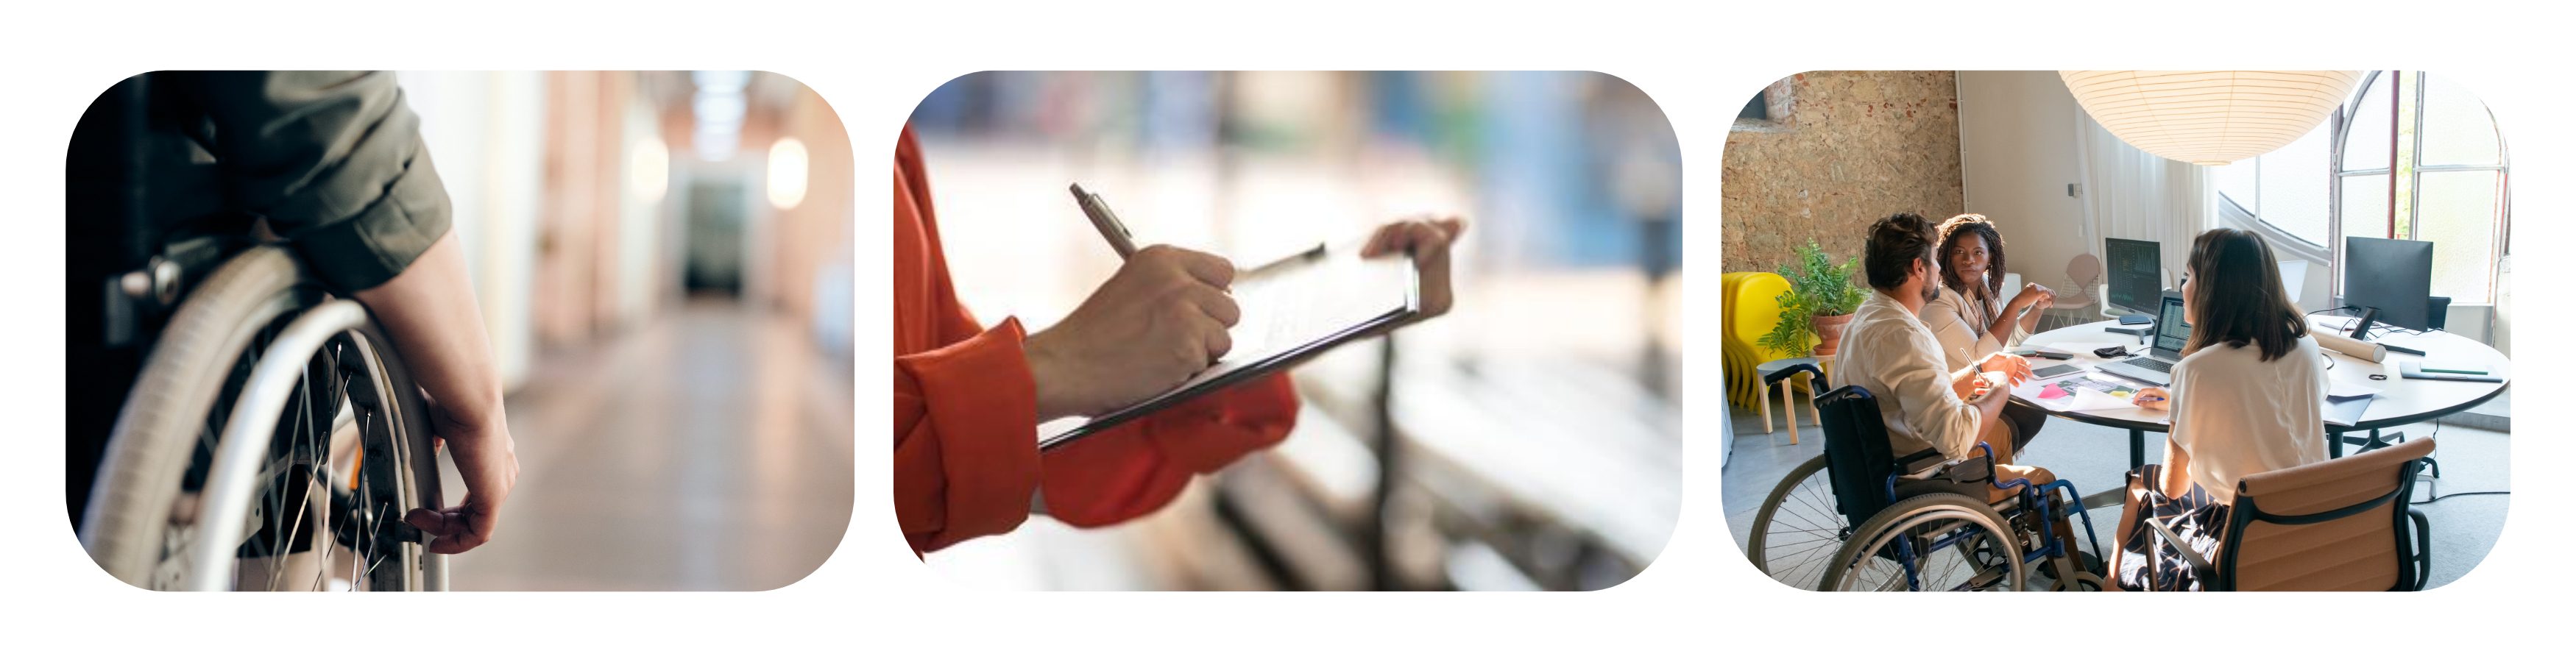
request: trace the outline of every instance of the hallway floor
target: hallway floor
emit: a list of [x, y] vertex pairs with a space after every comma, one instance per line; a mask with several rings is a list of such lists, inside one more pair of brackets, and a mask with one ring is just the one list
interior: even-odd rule
[[[698, 299], [676, 307], [642, 327], [585, 346], [549, 351], [535, 366], [528, 382], [506, 401], [522, 471], [493, 543], [451, 559], [455, 590], [766, 590], [793, 584], [833, 554], [848, 525], [853, 500], [853, 379], [849, 362], [817, 348], [799, 321], [720, 299]], [[444, 493], [452, 504], [464, 491], [450, 466]]]

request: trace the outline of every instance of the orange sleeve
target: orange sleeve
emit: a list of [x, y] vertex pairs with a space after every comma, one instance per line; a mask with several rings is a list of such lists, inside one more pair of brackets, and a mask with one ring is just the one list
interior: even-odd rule
[[1298, 405], [1291, 380], [1281, 373], [1188, 401], [1152, 415], [1059, 447], [1043, 457], [1043, 491], [1049, 515], [1074, 526], [1091, 527], [1117, 523], [1153, 512], [1173, 500], [1194, 475], [1214, 472], [1250, 453], [1275, 445], [1293, 429]]
[[1024, 522], [1041, 484], [1050, 515], [1077, 526], [1100, 526], [1132, 519], [1168, 505], [1194, 475], [1212, 472], [1253, 451], [1278, 443], [1293, 425], [1298, 401], [1284, 373], [1205, 396], [1044, 454], [1037, 451], [1035, 383], [1024, 354], [1025, 331], [1015, 318], [983, 330], [958, 300], [949, 281], [917, 142], [908, 127], [898, 142], [895, 176], [895, 327], [894, 496], [899, 524], [916, 553], [939, 549], [971, 538], [1008, 532]]
[[1034, 384], [1021, 349], [1022, 331], [1016, 319], [947, 347], [896, 358], [894, 484], [898, 521], [915, 551], [934, 550], [968, 538], [1008, 532], [1024, 521], [1039, 479]]
[[982, 328], [957, 300], [946, 268], [917, 145], [908, 128], [898, 142], [894, 182], [895, 289], [894, 294], [894, 499], [900, 528], [916, 553], [944, 547], [966, 539], [1011, 531], [1026, 519], [1039, 480], [1034, 382], [1022, 351], [1024, 331], [1014, 318], [988, 330]]

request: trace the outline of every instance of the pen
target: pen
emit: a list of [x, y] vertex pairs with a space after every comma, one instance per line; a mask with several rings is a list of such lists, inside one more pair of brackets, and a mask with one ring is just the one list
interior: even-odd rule
[[1132, 235], [1098, 195], [1085, 191], [1079, 183], [1070, 185], [1070, 190], [1078, 205], [1090, 221], [1122, 260], [1130, 258], [1137, 250]]

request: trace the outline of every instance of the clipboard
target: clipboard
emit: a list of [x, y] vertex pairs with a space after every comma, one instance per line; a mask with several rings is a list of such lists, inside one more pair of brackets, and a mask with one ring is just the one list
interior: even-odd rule
[[1215, 364], [1168, 391], [1091, 419], [1068, 418], [1039, 424], [1039, 449], [1043, 453], [1191, 399], [1277, 372], [1283, 368], [1407, 320], [1420, 312], [1420, 284], [1410, 254], [1359, 258], [1360, 241], [1337, 245], [1327, 244], [1240, 272], [1231, 287], [1244, 314], [1233, 330], [1236, 346]]

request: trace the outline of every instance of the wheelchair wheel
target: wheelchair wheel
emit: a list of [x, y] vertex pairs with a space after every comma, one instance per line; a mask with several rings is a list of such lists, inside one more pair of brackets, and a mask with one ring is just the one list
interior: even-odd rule
[[1820, 455], [1794, 468], [1768, 495], [1755, 515], [1746, 554], [1756, 569], [1789, 586], [1808, 590], [1817, 586], [1834, 554], [1840, 549], [1850, 529], [1848, 519], [1838, 510], [1826, 468], [1826, 458]]
[[277, 248], [246, 250], [210, 275], [173, 316], [120, 411], [81, 531], [82, 542], [101, 568], [129, 584], [152, 589], [322, 590], [427, 590], [444, 588], [444, 558], [423, 553], [420, 534], [399, 520], [412, 507], [438, 507], [438, 478], [422, 397], [385, 338], [355, 302], [329, 299], [305, 277], [296, 261]]
[[1830, 591], [1912, 591], [2021, 590], [2026, 577], [2016, 536], [2006, 520], [1984, 503], [1953, 493], [1936, 493], [1907, 498], [1878, 513], [1859, 526], [1830, 562], [1818, 588]]

